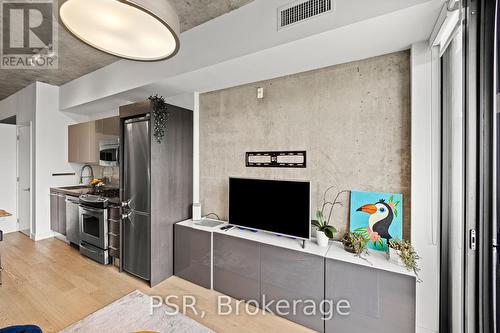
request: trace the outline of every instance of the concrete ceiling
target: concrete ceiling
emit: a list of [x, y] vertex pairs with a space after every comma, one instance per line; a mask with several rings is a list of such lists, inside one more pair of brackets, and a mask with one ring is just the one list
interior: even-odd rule
[[[118, 58], [97, 50], [80, 41], [67, 32], [63, 26], [59, 26], [58, 32], [59, 44], [59, 62], [58, 69], [0, 69], [0, 100], [10, 95], [32, 83], [38, 81], [58, 86], [119, 60]], [[171, 0], [172, 5], [177, 9], [179, 15], [181, 27], [181, 33], [219, 16], [229, 12], [253, 1], [249, 0]], [[65, 1], [59, 0], [60, 5]]]

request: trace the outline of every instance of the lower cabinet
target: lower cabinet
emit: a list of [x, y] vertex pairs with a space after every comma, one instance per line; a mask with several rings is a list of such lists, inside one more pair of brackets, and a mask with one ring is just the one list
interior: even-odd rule
[[330, 333], [337, 332], [401, 333], [415, 333], [415, 296], [416, 282], [414, 277], [404, 275], [330, 259], [326, 259], [326, 286], [325, 295], [327, 300], [333, 300], [336, 304], [344, 299], [350, 303], [349, 315], [341, 315], [334, 313], [332, 319], [325, 321], [326, 332]]
[[51, 230], [63, 235], [66, 235], [66, 195], [54, 191], [50, 191], [50, 222]]
[[218, 291], [224, 294], [240, 300], [254, 301], [259, 302], [260, 296], [260, 243], [246, 240], [240, 238], [214, 233], [213, 238], [213, 288]]
[[[324, 257], [309, 254], [268, 245], [261, 244], [261, 293], [267, 304], [272, 304], [268, 307], [272, 312], [285, 318], [322, 333], [324, 329], [324, 322], [322, 318], [322, 312], [320, 307], [323, 303], [324, 295]], [[281, 313], [278, 311], [277, 306], [285, 306], [290, 307], [280, 309]], [[312, 306], [316, 307], [314, 313], [310, 307]]]
[[121, 235], [120, 224], [121, 224], [120, 217], [121, 210], [120, 207], [112, 206], [108, 208], [108, 223], [109, 255], [116, 259], [120, 258], [120, 247], [121, 249], [120, 240]]
[[174, 274], [186, 280], [209, 289], [211, 288], [211, 233], [176, 224], [174, 238]]
[[342, 332], [400, 333], [415, 333], [415, 300], [416, 284], [415, 277], [357, 264], [341, 261], [290, 249], [270, 245], [215, 232], [211, 236], [210, 232], [194, 229], [188, 226], [175, 225], [175, 275], [210, 289], [210, 248], [212, 243], [213, 289], [239, 300], [257, 302], [260, 308], [268, 309], [277, 315], [319, 332], [333, 333]]

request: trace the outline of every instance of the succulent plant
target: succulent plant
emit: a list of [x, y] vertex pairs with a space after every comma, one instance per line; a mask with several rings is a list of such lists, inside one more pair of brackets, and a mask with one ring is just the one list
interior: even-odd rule
[[[399, 255], [402, 261], [408, 270], [413, 271], [417, 277], [420, 270], [418, 266], [418, 261], [420, 257], [415, 250], [409, 241], [405, 240], [399, 240], [395, 239], [389, 241], [389, 247], [397, 251], [399, 251]], [[418, 282], [421, 282], [420, 277]]]
[[367, 247], [369, 240], [366, 236], [360, 233], [354, 232], [349, 232], [345, 234], [344, 235], [341, 241], [346, 249], [349, 249], [351, 253], [352, 252], [359, 256], [363, 253], [368, 253], [367, 248]]

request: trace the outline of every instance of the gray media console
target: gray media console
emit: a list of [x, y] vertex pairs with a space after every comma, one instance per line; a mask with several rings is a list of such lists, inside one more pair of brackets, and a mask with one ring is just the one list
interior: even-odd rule
[[[261, 241], [262, 237], [256, 236], [254, 240], [242, 231], [223, 232], [191, 227], [192, 223], [175, 224], [175, 275], [206, 288], [210, 288], [239, 300], [259, 302], [260, 307], [264, 296], [271, 312], [276, 313], [276, 301], [285, 300], [290, 304], [296, 301], [296, 313], [284, 314], [284, 318], [319, 332], [335, 333], [339, 332], [402, 333], [415, 333], [415, 277], [409, 274], [403, 274], [374, 267], [359, 259], [359, 263], [346, 262], [344, 257], [352, 255], [341, 252], [335, 253], [332, 248], [320, 252], [314, 243], [308, 242], [309, 252], [298, 247], [292, 249], [282, 246], [277, 246]], [[315, 315], [304, 314], [303, 307], [305, 299], [320, 305], [324, 300], [330, 300], [335, 307], [341, 300], [347, 300], [350, 306], [348, 315], [342, 315], [334, 311], [331, 318], [324, 320], [322, 311], [317, 311]], [[282, 238], [276, 238], [280, 245], [286, 244]]]

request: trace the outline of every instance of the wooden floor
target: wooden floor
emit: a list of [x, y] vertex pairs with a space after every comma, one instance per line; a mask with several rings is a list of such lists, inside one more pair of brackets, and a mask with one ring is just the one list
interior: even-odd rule
[[194, 295], [197, 300], [197, 310], [206, 312], [204, 319], [189, 312], [186, 314], [216, 332], [312, 332], [311, 330], [270, 314], [251, 316], [247, 314], [224, 316], [218, 316], [216, 303], [218, 292], [205, 289], [176, 277], [172, 277], [154, 288], [149, 288], [147, 284], [125, 273], [119, 273], [117, 268], [100, 265], [80, 255], [77, 250], [57, 239], [50, 239], [34, 242], [21, 233], [6, 234], [4, 241], [0, 243], [0, 251], [4, 268], [3, 276], [3, 285], [0, 289], [0, 328], [16, 324], [35, 324], [40, 326], [44, 332], [56, 332], [131, 292], [138, 289], [149, 295], [156, 295], [164, 297], [168, 295]]

